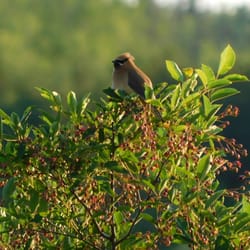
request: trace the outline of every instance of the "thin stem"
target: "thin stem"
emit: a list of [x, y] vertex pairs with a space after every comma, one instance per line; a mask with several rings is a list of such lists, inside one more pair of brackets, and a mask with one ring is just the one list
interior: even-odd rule
[[[112, 250], [115, 250], [116, 248], [116, 240], [115, 231], [114, 214], [114, 206], [115, 198], [113, 197], [111, 197], [111, 213], [112, 217], [111, 228], [111, 238]], [[115, 137], [114, 124], [113, 122], [111, 127], [112, 131], [112, 138], [111, 143], [112, 141], [110, 157], [112, 159], [114, 159], [115, 149]], [[113, 170], [110, 175], [110, 180], [111, 190], [112, 190], [114, 194], [115, 192], [114, 177]]]
[[100, 235], [106, 239], [110, 240], [111, 238], [111, 236], [103, 232], [95, 219], [94, 219], [92, 214], [90, 210], [87, 206], [77, 195], [73, 190], [72, 192], [73, 194], [78, 201], [83, 205], [87, 212], [90, 216], [99, 233]]

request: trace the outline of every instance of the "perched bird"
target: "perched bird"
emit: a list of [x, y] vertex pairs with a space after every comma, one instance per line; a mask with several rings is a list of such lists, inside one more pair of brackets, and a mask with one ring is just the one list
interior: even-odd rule
[[153, 88], [152, 83], [150, 79], [134, 62], [135, 58], [129, 53], [127, 52], [120, 55], [115, 59], [112, 62], [114, 66], [112, 88], [115, 89], [120, 89], [130, 93], [133, 91], [139, 95], [144, 99], [145, 99], [145, 85], [151, 88], [152, 89]]

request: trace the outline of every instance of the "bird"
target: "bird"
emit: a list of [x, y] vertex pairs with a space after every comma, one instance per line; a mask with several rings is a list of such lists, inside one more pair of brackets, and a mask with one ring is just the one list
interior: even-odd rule
[[[125, 52], [112, 61], [112, 62], [114, 66], [113, 75], [112, 88], [115, 89], [119, 89], [129, 93], [135, 92], [137, 94], [141, 97], [143, 103], [146, 104], [144, 101], [146, 99], [145, 96], [145, 90], [146, 86], [150, 88], [152, 90], [152, 94], [151, 98], [155, 100], [155, 97], [153, 91], [153, 86], [152, 82], [148, 76], [134, 63], [135, 59], [129, 52]], [[152, 107], [153, 110], [157, 117], [162, 121], [163, 121], [162, 117], [159, 111], [154, 107]], [[151, 105], [149, 104], [145, 106], [147, 106], [150, 111], [151, 109]]]
[[115, 89], [119, 89], [124, 91], [128, 93], [136, 92], [141, 98], [145, 99], [145, 86], [147, 86], [152, 89], [154, 88], [150, 79], [135, 63], [135, 59], [129, 52], [125, 52], [120, 55], [115, 59], [112, 62], [114, 66], [113, 75], [112, 88]]

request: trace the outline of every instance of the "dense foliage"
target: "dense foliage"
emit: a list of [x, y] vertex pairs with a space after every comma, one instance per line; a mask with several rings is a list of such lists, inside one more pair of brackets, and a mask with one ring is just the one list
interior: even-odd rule
[[[209, 66], [203, 64], [200, 69], [186, 68], [181, 70], [174, 61], [166, 61], [167, 68], [171, 75], [178, 83], [173, 85], [161, 84], [155, 89], [156, 99], [147, 99], [145, 103], [136, 96], [129, 96], [122, 92], [109, 89], [104, 90], [107, 98], [98, 102], [96, 111], [88, 110], [89, 96], [79, 100], [74, 92], [67, 93], [66, 108], [58, 92], [37, 88], [43, 98], [49, 101], [51, 111], [32, 107], [28, 107], [20, 118], [15, 112], [9, 115], [1, 109], [1, 126], [0, 179], [1, 183], [0, 232], [0, 249], [75, 249], [162, 249], [173, 244], [188, 245], [194, 249], [243, 249], [250, 244], [249, 232], [250, 228], [250, 219], [249, 184], [250, 174], [247, 170], [241, 177], [241, 188], [232, 190], [222, 188], [217, 177], [221, 172], [230, 171], [237, 172], [241, 167], [240, 159], [248, 154], [245, 149], [233, 139], [221, 136], [223, 129], [228, 125], [227, 116], [238, 116], [238, 108], [231, 105], [224, 107], [219, 101], [239, 92], [230, 85], [236, 81], [246, 80], [245, 76], [237, 74], [227, 74], [234, 64], [235, 56], [233, 49], [228, 45], [222, 53], [216, 75]], [[35, 109], [42, 122], [38, 125], [32, 125], [29, 121]], [[146, 96], [151, 97], [150, 89], [146, 89]]]

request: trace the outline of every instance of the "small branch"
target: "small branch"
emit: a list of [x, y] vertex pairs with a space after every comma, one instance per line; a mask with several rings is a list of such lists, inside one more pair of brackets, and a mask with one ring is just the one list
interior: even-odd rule
[[116, 241], [116, 245], [120, 244], [120, 243], [126, 239], [131, 233], [131, 232], [137, 221], [143, 209], [142, 207], [140, 208], [139, 209], [139, 210], [135, 218], [134, 219], [130, 228], [126, 235], [120, 239], [121, 240]]
[[90, 216], [99, 233], [103, 238], [110, 240], [111, 238], [111, 236], [106, 234], [103, 232], [102, 231], [100, 227], [96, 221], [93, 217], [93, 216], [90, 210], [84, 202], [82, 202], [82, 201], [73, 190], [72, 192], [73, 194], [78, 201], [83, 205], [87, 212]]

